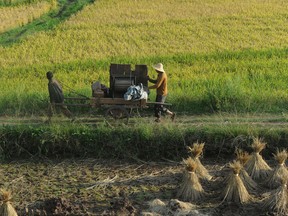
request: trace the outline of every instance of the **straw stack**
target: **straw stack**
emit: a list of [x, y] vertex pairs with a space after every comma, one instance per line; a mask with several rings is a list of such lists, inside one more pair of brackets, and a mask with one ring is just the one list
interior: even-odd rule
[[196, 172], [198, 174], [199, 178], [205, 179], [207, 180], [211, 180], [212, 178], [212, 177], [209, 173], [207, 169], [205, 168], [201, 162], [200, 158], [203, 154], [203, 150], [205, 143], [199, 143], [197, 142], [192, 144], [194, 145], [191, 147], [188, 146], [188, 149], [191, 154], [191, 156], [195, 161], [197, 163], [197, 167]]
[[281, 151], [277, 150], [276, 154], [273, 154], [274, 158], [277, 162], [277, 165], [272, 171], [268, 177], [265, 181], [265, 185], [266, 185], [271, 188], [276, 188], [280, 186], [281, 184], [282, 179], [288, 179], [288, 173], [287, 168], [285, 164], [285, 162], [287, 159], [288, 155], [286, 150]]
[[233, 161], [235, 162], [228, 164], [231, 169], [231, 171], [229, 176], [227, 179], [227, 184], [221, 196], [223, 199], [223, 201], [230, 202], [232, 202], [236, 204], [242, 204], [250, 200], [251, 198], [241, 178], [240, 177], [240, 173], [243, 168], [239, 161]]
[[266, 147], [266, 143], [262, 142], [262, 140], [258, 138], [254, 138], [253, 141], [251, 148], [252, 147], [254, 151], [253, 152], [250, 159], [249, 159], [245, 165], [245, 168], [247, 172], [251, 177], [252, 179], [256, 181], [266, 179], [271, 171], [271, 169], [270, 167], [263, 158], [260, 154], [262, 150]]
[[2, 202], [0, 209], [0, 215], [3, 216], [18, 216], [15, 210], [10, 202], [12, 197], [11, 198], [11, 193], [7, 191], [1, 190], [1, 204]]
[[265, 199], [264, 200], [261, 205], [261, 209], [262, 209], [265, 211], [276, 213], [272, 215], [283, 216], [287, 216], [288, 214], [288, 201], [287, 182], [287, 178], [286, 180], [282, 179], [281, 182], [281, 186], [280, 186], [276, 189], [270, 192], [270, 195]]
[[235, 154], [236, 152], [236, 161], [240, 161], [239, 162], [243, 168], [241, 169], [240, 173], [240, 177], [244, 184], [246, 188], [249, 192], [255, 193], [257, 189], [257, 183], [252, 179], [244, 168], [247, 162], [251, 157], [248, 152], [244, 151], [241, 149], [236, 149]]
[[183, 201], [190, 202], [195, 202], [200, 200], [204, 195], [204, 191], [199, 181], [199, 179], [196, 173], [197, 166], [197, 162], [190, 157], [183, 161], [185, 165], [184, 175], [183, 176], [183, 180], [179, 190], [177, 194], [177, 197]]

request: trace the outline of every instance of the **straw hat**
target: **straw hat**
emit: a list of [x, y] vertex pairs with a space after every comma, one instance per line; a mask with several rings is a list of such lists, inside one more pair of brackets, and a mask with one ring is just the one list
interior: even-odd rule
[[153, 68], [157, 71], [161, 72], [165, 72], [163, 66], [163, 64], [161, 63], [159, 63], [153, 66]]

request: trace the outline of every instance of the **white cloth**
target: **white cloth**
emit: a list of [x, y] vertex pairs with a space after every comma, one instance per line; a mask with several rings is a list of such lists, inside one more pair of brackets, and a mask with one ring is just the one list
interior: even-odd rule
[[124, 95], [124, 99], [127, 100], [137, 100], [146, 99], [147, 101], [148, 97], [148, 93], [143, 89], [143, 85], [141, 82], [140, 84], [136, 86], [137, 85], [133, 85], [128, 88], [126, 93]]

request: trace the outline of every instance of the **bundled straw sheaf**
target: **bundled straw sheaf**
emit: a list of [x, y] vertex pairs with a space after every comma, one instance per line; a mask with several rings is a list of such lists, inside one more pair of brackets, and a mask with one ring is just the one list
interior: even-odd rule
[[253, 152], [250, 159], [249, 159], [245, 165], [245, 168], [247, 172], [253, 180], [261, 180], [266, 179], [271, 171], [271, 169], [270, 167], [259, 153], [266, 147], [266, 143], [262, 142], [262, 140], [258, 138], [254, 138], [253, 142], [251, 146], [253, 148]]
[[12, 197], [11, 198], [11, 193], [9, 191], [1, 190], [1, 202], [0, 215], [3, 216], [17, 216], [17, 214], [10, 201], [11, 201]]
[[191, 154], [191, 157], [196, 161], [197, 165], [196, 173], [198, 174], [199, 178], [205, 179], [207, 180], [211, 180], [212, 178], [212, 177], [209, 173], [207, 169], [205, 168], [201, 162], [200, 158], [203, 154], [203, 151], [205, 143], [199, 143], [197, 142], [192, 144], [194, 145], [191, 147], [188, 146], [188, 149]]
[[184, 171], [182, 183], [179, 190], [177, 194], [177, 197], [184, 201], [191, 202], [195, 202], [200, 200], [204, 195], [204, 191], [199, 181], [199, 179], [195, 171], [196, 171], [197, 167], [197, 162], [190, 157], [183, 161], [185, 165], [185, 169]]
[[287, 159], [288, 155], [286, 150], [281, 151], [277, 150], [276, 154], [273, 154], [275, 161], [276, 159], [277, 165], [272, 171], [266, 180], [265, 183], [268, 187], [273, 188], [279, 187], [281, 184], [282, 179], [288, 179], [288, 173], [287, 168], [285, 163]]
[[243, 168], [239, 161], [233, 161], [233, 163], [230, 163], [229, 166], [231, 170], [232, 171], [227, 179], [227, 184], [221, 196], [223, 199], [223, 201], [236, 203], [237, 204], [242, 204], [250, 200], [251, 198], [241, 178], [240, 177], [240, 173]]
[[247, 152], [237, 148], [235, 151], [236, 156], [237, 160], [237, 162], [238, 160], [243, 167], [248, 161], [251, 157], [251, 155]]
[[265, 211], [271, 212], [278, 216], [287, 216], [288, 214], [288, 200], [287, 183], [287, 179], [282, 179], [281, 181], [281, 185], [276, 189], [270, 192], [269, 196], [261, 203], [261, 208]]
[[244, 167], [247, 162], [251, 157], [248, 152], [244, 151], [241, 149], [236, 149], [235, 154], [236, 152], [236, 161], [240, 161], [239, 162], [242, 166], [243, 167], [240, 172], [240, 177], [242, 180], [247, 190], [252, 193], [255, 193], [258, 187], [257, 188], [257, 183], [251, 178], [247, 172]]

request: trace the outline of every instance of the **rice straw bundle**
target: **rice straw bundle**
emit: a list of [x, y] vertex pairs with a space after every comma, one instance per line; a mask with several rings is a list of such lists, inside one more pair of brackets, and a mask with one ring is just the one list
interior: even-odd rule
[[235, 154], [236, 152], [236, 161], [239, 161], [243, 168], [241, 169], [240, 173], [240, 177], [242, 180], [247, 190], [253, 193], [257, 190], [257, 183], [252, 179], [244, 168], [245, 165], [249, 159], [250, 159], [251, 155], [249, 155], [249, 153], [240, 149], [236, 149]]
[[7, 191], [1, 190], [1, 201], [2, 203], [0, 209], [0, 215], [3, 216], [17, 216], [17, 214], [15, 210], [11, 204], [10, 202], [12, 197], [11, 198], [11, 193]]
[[232, 202], [236, 203], [237, 204], [241, 204], [246, 202], [250, 200], [251, 197], [250, 196], [245, 186], [240, 177], [240, 173], [243, 168], [239, 161], [234, 161], [234, 162], [229, 164], [229, 165], [232, 170], [232, 171], [228, 178], [227, 179], [227, 184], [222, 194], [223, 201]]
[[197, 165], [196, 173], [197, 173], [200, 178], [210, 180], [212, 179], [212, 177], [209, 173], [208, 171], [203, 165], [200, 160], [201, 155], [203, 154], [203, 150], [205, 143], [200, 143], [196, 142], [195, 144], [194, 142], [192, 148], [188, 146], [188, 150], [190, 151], [192, 158], [196, 161]]
[[247, 162], [245, 165], [246, 170], [249, 175], [250, 175], [252, 179], [257, 181], [258, 180], [266, 179], [271, 171], [271, 169], [270, 167], [265, 161], [260, 154], [261, 151], [266, 147], [266, 143], [262, 142], [262, 140], [258, 138], [255, 138], [253, 141], [251, 148], [252, 147], [254, 151], [251, 157]]
[[197, 162], [190, 157], [188, 159], [184, 160], [185, 166], [186, 166], [184, 171], [183, 180], [183, 181], [177, 194], [177, 197], [181, 199], [182, 201], [193, 202], [200, 200], [203, 196], [204, 195], [204, 191], [199, 181], [199, 179], [195, 171], [196, 171], [197, 166]]
[[288, 155], [286, 150], [279, 152], [279, 150], [277, 150], [276, 154], [273, 154], [274, 158], [277, 162], [277, 165], [272, 171], [268, 177], [265, 181], [265, 185], [268, 185], [268, 187], [273, 188], [279, 187], [281, 184], [282, 179], [288, 179], [288, 173], [287, 168], [285, 164], [285, 162], [287, 159]]
[[270, 196], [264, 200], [261, 206], [262, 209], [269, 212], [274, 212], [275, 214], [280, 216], [281, 215], [285, 216], [288, 215], [288, 203], [287, 184], [287, 180], [282, 179], [281, 182], [281, 186], [280, 186], [276, 189], [270, 192]]

